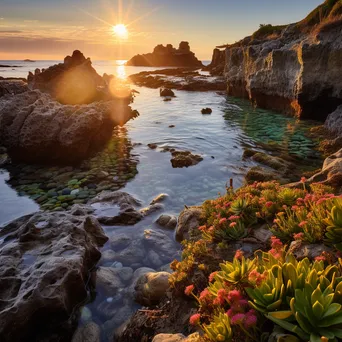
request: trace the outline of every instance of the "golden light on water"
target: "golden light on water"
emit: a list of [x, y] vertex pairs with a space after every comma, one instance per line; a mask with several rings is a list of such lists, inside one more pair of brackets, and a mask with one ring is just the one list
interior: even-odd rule
[[118, 39], [127, 39], [128, 37], [128, 31], [126, 25], [122, 24], [118, 24], [112, 27], [113, 32]]

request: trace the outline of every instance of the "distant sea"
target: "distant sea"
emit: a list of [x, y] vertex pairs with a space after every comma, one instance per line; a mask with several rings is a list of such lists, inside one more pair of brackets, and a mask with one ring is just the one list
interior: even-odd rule
[[[0, 67], [0, 76], [5, 77], [17, 77], [26, 78], [30, 70], [32, 73], [37, 68], [41, 69], [46, 68], [55, 64], [63, 62], [59, 60], [38, 60], [34, 62], [21, 61], [15, 60], [0, 60], [0, 65], [6, 65], [15, 66], [10, 68], [6, 67], [7, 68]], [[123, 79], [130, 75], [143, 71], [163, 69], [168, 67], [144, 67], [124, 66], [126, 60], [109, 60], [107, 61], [93, 61], [93, 66], [100, 75], [102, 75], [105, 73], [114, 75]], [[203, 64], [206, 65], [210, 64], [210, 61], [203, 61]]]

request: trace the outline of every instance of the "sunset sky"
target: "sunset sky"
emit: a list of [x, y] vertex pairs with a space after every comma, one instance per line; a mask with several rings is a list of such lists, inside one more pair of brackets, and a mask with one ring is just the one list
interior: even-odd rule
[[[254, 32], [261, 23], [282, 24], [294, 22], [303, 18], [324, 0], [129, 0], [0, 0], [0, 59], [61, 59], [77, 48], [93, 59], [127, 59], [138, 53], [150, 52], [155, 45], [171, 43], [176, 46], [182, 40], [187, 40], [199, 59], [205, 60], [210, 59], [214, 46], [234, 42]], [[114, 32], [112, 27], [117, 24], [127, 25], [128, 36], [119, 38]]]

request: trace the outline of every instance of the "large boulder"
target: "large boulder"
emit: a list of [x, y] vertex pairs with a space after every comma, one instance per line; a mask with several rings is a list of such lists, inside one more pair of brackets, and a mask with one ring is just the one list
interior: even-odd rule
[[176, 239], [180, 242], [184, 240], [188, 240], [195, 239], [201, 235], [201, 232], [197, 229], [199, 228], [203, 211], [202, 207], [198, 206], [186, 208], [180, 213], [178, 220], [178, 224], [176, 230]]
[[101, 227], [95, 219], [82, 216], [76, 216], [63, 212], [47, 213], [40, 212], [23, 217], [12, 222], [0, 230], [1, 245], [0, 246], [0, 341], [18, 341], [48, 340], [49, 336], [57, 333], [60, 337], [65, 334], [70, 337], [70, 327], [71, 315], [77, 306], [87, 298], [87, 285], [90, 272], [101, 256], [98, 248], [104, 244], [107, 239]]
[[125, 101], [115, 100], [104, 102], [98, 102], [86, 105], [63, 105], [53, 100], [49, 95], [36, 90], [25, 92], [15, 96], [7, 95], [1, 98], [0, 103], [0, 144], [6, 147], [10, 156], [15, 159], [26, 162], [61, 163], [74, 163], [83, 159], [92, 153], [102, 148], [112, 135], [113, 126], [122, 125], [138, 114], [130, 108]]
[[342, 105], [340, 105], [335, 111], [328, 115], [324, 125], [329, 131], [335, 134], [339, 137], [342, 137]]

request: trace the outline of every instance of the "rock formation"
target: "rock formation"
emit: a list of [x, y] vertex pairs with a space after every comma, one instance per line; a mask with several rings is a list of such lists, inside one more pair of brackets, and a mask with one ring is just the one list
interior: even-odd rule
[[158, 67], [162, 66], [177, 67], [202, 67], [202, 63], [196, 58], [194, 53], [190, 49], [189, 42], [181, 42], [178, 49], [174, 48], [170, 43], [165, 46], [161, 45], [157, 45], [154, 49], [153, 53], [150, 53], [141, 55], [137, 55], [130, 59], [126, 64], [130, 66], [149, 66]]
[[28, 91], [28, 88], [26, 83], [21, 80], [1, 80], [1, 77], [0, 80], [0, 97], [7, 95], [13, 95], [22, 93]]
[[0, 144], [7, 148], [10, 156], [15, 159], [27, 162], [56, 163], [76, 163], [100, 148], [111, 138], [113, 126], [125, 124], [129, 120], [138, 114], [130, 108], [125, 101], [115, 100], [104, 102], [97, 102], [86, 105], [63, 105], [53, 100], [49, 95], [36, 90], [25, 92], [15, 96], [7, 95], [1, 98], [0, 105]]
[[0, 250], [0, 340], [5, 342], [14, 341], [41, 341], [56, 334], [60, 339], [71, 340], [74, 321], [70, 317], [76, 306], [87, 298], [87, 284], [91, 269], [100, 258], [101, 254], [98, 248], [106, 242], [107, 238], [97, 220], [91, 216], [74, 216], [68, 213], [38, 213], [23, 217], [12, 222], [0, 230], [1, 241]]
[[64, 63], [54, 65], [45, 70], [36, 69], [34, 74], [29, 72], [28, 79], [28, 84], [31, 90], [37, 89], [49, 93], [60, 102], [64, 104], [85, 104], [97, 101], [109, 99], [111, 94], [106, 93], [104, 89], [106, 86], [106, 80], [100, 76], [92, 66], [90, 58], [86, 59], [80, 51], [77, 50], [73, 52], [72, 56], [68, 56], [64, 59]]
[[334, 111], [338, 105], [342, 104], [341, 62], [342, 54], [342, 21], [339, 16], [342, 11], [341, 2], [337, 0], [329, 1], [327, 1], [316, 9], [306, 18], [299, 23], [283, 26], [261, 25], [260, 29], [250, 36], [232, 45], [227, 45], [225, 52], [225, 76], [227, 80], [227, 89], [229, 95], [248, 98], [258, 106], [277, 110], [295, 115], [302, 118], [325, 120], [328, 114]]
[[212, 60], [210, 64], [204, 68], [203, 69], [211, 72], [209, 73], [212, 75], [222, 76], [224, 72], [225, 64], [225, 50], [220, 50], [219, 48], [215, 48], [213, 52]]

